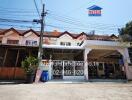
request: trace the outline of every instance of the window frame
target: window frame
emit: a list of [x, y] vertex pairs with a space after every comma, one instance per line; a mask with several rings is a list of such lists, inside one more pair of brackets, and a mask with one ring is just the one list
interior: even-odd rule
[[65, 46], [71, 46], [71, 42], [60, 42], [60, 45]]
[[7, 44], [19, 44], [19, 40], [15, 40], [9, 39], [7, 40]]

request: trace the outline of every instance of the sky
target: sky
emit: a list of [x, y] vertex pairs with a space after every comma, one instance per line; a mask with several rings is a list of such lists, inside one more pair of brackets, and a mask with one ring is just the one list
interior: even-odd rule
[[[126, 23], [132, 20], [132, 15], [131, 11], [132, 7], [132, 0], [35, 0], [40, 14], [42, 9], [42, 3], [45, 3], [45, 9], [48, 13], [45, 18], [45, 31], [51, 31], [55, 30], [60, 31], [68, 31], [74, 33], [86, 32], [87, 33], [92, 32], [90, 31], [95, 30], [95, 34], [108, 34], [106, 35], [113, 34], [118, 34], [118, 28], [124, 27]], [[0, 19], [7, 19], [24, 20], [32, 21], [34, 19], [39, 19], [39, 18], [35, 5], [34, 0], [0, 0]], [[27, 29], [32, 28], [36, 30], [40, 30], [40, 25], [32, 22], [26, 23], [3, 22], [0, 20], [0, 28], [7, 28], [14, 27], [20, 29]], [[88, 7], [92, 6], [96, 5], [102, 8], [102, 16], [98, 17], [92, 17], [88, 16]]]

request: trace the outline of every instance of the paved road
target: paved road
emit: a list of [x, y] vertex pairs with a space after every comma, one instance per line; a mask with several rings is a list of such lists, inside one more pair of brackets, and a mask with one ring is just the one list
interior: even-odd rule
[[30, 84], [24, 84], [6, 85], [0, 85], [0, 100], [132, 100], [132, 83], [120, 83], [102, 82], [94, 83], [90, 82], [92, 83], [84, 83], [74, 84], [56, 83], [48, 83]]

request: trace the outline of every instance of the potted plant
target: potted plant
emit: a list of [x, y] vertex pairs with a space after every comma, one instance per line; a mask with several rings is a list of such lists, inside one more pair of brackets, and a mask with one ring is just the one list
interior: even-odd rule
[[36, 57], [28, 56], [30, 57], [26, 57], [26, 59], [24, 61], [23, 60], [21, 64], [23, 69], [25, 70], [26, 74], [26, 82], [29, 83], [33, 83], [34, 81], [35, 76], [37, 67], [38, 65], [38, 59], [34, 58]]

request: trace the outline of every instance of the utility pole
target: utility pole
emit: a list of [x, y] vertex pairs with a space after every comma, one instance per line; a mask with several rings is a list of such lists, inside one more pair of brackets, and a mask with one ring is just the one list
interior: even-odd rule
[[41, 24], [41, 28], [39, 40], [39, 44], [38, 57], [38, 65], [39, 63], [38, 68], [36, 74], [35, 82], [39, 82], [39, 80], [41, 76], [42, 70], [42, 65], [41, 67], [42, 63], [42, 60], [43, 50], [42, 46], [43, 42], [43, 37], [45, 22], [45, 17], [47, 13], [46, 11], [45, 13], [45, 4], [43, 4], [43, 7], [40, 20], [35, 20], [37, 19], [33, 20], [33, 22], [40, 23]]
[[43, 40], [44, 26], [45, 26], [44, 23], [44, 18], [46, 14], [45, 13], [45, 5], [43, 3], [43, 9], [42, 10], [40, 22], [41, 26], [40, 36], [39, 40], [39, 44], [38, 57], [39, 69], [41, 69], [41, 64], [43, 52], [42, 43], [43, 45]]

